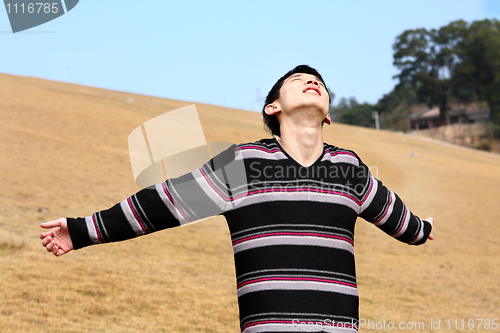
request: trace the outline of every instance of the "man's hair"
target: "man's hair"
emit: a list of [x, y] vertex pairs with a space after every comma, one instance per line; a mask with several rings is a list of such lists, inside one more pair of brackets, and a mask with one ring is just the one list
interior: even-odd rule
[[317, 70], [307, 65], [299, 65], [282, 76], [274, 85], [269, 92], [266, 98], [262, 111], [265, 129], [273, 135], [279, 137], [281, 136], [280, 129], [280, 125], [276, 115], [268, 115], [264, 112], [267, 105], [272, 103], [277, 100], [280, 96], [280, 90], [285, 80], [292, 75], [297, 73], [306, 74], [310, 74], [315, 76], [323, 83], [328, 94], [329, 94], [328, 90], [324, 81], [322, 77], [317, 71]]

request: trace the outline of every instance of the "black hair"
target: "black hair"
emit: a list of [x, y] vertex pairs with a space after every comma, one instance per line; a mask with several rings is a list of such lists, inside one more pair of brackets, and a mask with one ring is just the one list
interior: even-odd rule
[[273, 135], [280, 137], [281, 136], [280, 129], [280, 125], [276, 115], [268, 115], [264, 112], [267, 105], [272, 103], [277, 100], [280, 96], [280, 90], [285, 80], [292, 75], [297, 73], [306, 74], [310, 74], [315, 76], [322, 82], [326, 89], [328, 94], [329, 94], [328, 90], [324, 81], [322, 77], [317, 71], [317, 70], [307, 65], [299, 65], [282, 76], [274, 85], [269, 92], [267, 96], [262, 110], [264, 125], [265, 129]]

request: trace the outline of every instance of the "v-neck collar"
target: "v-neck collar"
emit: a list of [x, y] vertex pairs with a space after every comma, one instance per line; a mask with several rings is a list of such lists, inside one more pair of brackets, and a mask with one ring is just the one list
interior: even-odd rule
[[310, 168], [319, 163], [323, 158], [325, 154], [325, 148], [326, 146], [324, 142], [323, 144], [323, 150], [322, 154], [318, 157], [316, 161], [311, 164], [311, 165], [306, 167], [298, 162], [286, 152], [284, 148], [281, 146], [276, 137], [273, 138], [273, 139], [282, 153], [290, 160], [295, 164], [300, 167], [305, 168]]

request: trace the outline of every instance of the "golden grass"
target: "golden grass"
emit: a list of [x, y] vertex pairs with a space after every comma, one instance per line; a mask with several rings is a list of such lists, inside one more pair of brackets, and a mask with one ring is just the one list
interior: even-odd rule
[[[176, 228], [126, 242], [92, 247], [57, 258], [45, 252], [38, 238], [40, 222], [64, 216], [83, 216], [108, 207], [137, 191], [131, 172], [127, 143], [128, 134], [136, 127], [155, 116], [191, 103], [23, 77], [0, 74], [0, 145], [1, 149], [0, 178], [0, 291], [3, 298], [0, 304], [0, 332], [235, 332], [239, 329], [232, 250], [228, 230], [223, 217], [217, 217], [183, 228]], [[499, 238], [500, 156], [440, 144], [400, 134], [335, 124], [324, 129], [326, 142], [355, 150], [389, 188], [393, 189], [418, 216], [435, 218], [435, 240], [419, 247], [413, 247], [397, 242], [361, 219], [356, 226], [356, 254], [360, 300], [360, 317], [375, 322], [424, 321], [428, 333], [430, 320], [441, 319], [441, 329], [431, 332], [449, 332], [443, 321], [449, 319], [500, 319], [500, 243]], [[196, 104], [208, 141], [249, 142], [265, 137], [260, 114], [201, 104]]]

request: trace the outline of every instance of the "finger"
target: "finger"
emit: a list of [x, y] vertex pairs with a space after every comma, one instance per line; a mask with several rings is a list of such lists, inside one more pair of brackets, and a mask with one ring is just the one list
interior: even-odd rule
[[428, 238], [429, 240], [433, 240], [434, 239], [434, 235], [433, 234], [429, 234]]
[[46, 229], [58, 227], [61, 225], [61, 219], [57, 219], [59, 220], [50, 221], [41, 223], [41, 227]]
[[53, 235], [52, 229], [51, 231], [41, 233], [40, 236], [41, 240], [42, 239], [49, 236], [52, 237]]
[[59, 248], [57, 252], [56, 251], [55, 256], [60, 256], [66, 253], [61, 249]]
[[43, 240], [48, 238], [51, 239], [55, 237], [54, 233], [53, 231], [58, 229], [55, 229], [48, 232], [44, 233], [43, 232], [40, 236], [40, 237], [42, 240], [43, 242]]
[[53, 239], [49, 236], [45, 237], [42, 241], [42, 245], [45, 247], [51, 242], [52, 242]]
[[57, 245], [55, 245], [52, 250], [51, 252], [55, 255], [57, 255], [57, 253], [59, 249]]
[[55, 245], [56, 245], [54, 241], [51, 242], [46, 245], [46, 249], [48, 252], [52, 252], [53, 249]]

